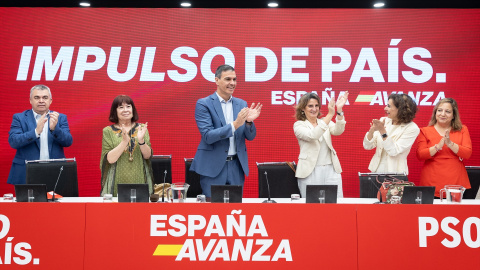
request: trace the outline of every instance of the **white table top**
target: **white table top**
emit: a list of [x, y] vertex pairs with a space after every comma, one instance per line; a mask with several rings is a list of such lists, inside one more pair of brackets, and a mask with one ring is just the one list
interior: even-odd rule
[[[65, 197], [59, 199], [58, 202], [73, 203], [103, 203], [103, 197]], [[338, 204], [373, 204], [379, 200], [372, 198], [338, 198]], [[439, 199], [435, 199], [433, 204], [466, 205], [480, 205], [480, 200], [464, 199], [461, 203], [449, 204], [446, 200], [440, 201]], [[243, 203], [261, 203], [267, 199], [263, 198], [242, 198]], [[278, 203], [292, 203], [291, 198], [272, 198]], [[196, 203], [196, 198], [187, 198], [185, 203]], [[295, 203], [305, 203], [305, 199], [301, 198], [298, 202], [292, 202]], [[7, 203], [13, 201], [6, 201], [2, 198], [0, 198], [0, 203], [3, 202]], [[113, 197], [113, 202], [117, 202], [117, 197]]]

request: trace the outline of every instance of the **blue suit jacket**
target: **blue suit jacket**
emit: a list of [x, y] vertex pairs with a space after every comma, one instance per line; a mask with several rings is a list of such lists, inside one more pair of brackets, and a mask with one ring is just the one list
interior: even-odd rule
[[[36, 123], [32, 110], [31, 109], [14, 115], [12, 122], [8, 140], [11, 147], [17, 150], [16, 155], [15, 155], [7, 182], [11, 184], [26, 184], [26, 169], [25, 160], [38, 160], [40, 156], [40, 138], [37, 138], [35, 133]], [[48, 131], [48, 146], [50, 159], [66, 158], [62, 147], [67, 147], [71, 145], [73, 141], [69, 128], [66, 115], [62, 114], [59, 114], [59, 119], [54, 131]], [[46, 124], [48, 129], [48, 122]]]
[[[195, 117], [197, 125], [201, 135], [201, 139], [195, 156], [190, 168], [190, 170], [202, 175], [210, 177], [216, 177], [221, 171], [226, 162], [229, 146], [229, 139], [232, 135], [232, 128], [231, 124], [226, 124], [221, 105], [217, 95], [215, 93], [207, 97], [198, 100], [195, 109]], [[253, 140], [256, 135], [256, 129], [253, 123], [249, 127], [245, 124], [235, 130], [235, 143], [238, 158], [245, 174], [249, 175], [248, 158], [245, 140]], [[241, 99], [233, 97], [232, 100], [234, 120], [236, 119], [238, 114], [242, 108], [247, 107], [247, 103]]]

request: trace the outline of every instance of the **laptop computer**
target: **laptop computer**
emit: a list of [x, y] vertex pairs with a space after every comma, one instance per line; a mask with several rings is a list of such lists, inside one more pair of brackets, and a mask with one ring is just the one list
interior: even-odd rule
[[44, 184], [17, 184], [19, 185], [15, 185], [15, 189], [16, 199], [17, 202], [28, 202], [28, 191], [29, 189], [33, 190], [33, 202], [47, 202], [47, 196], [46, 185]]
[[[211, 202], [214, 203], [242, 203], [242, 197], [243, 189], [241, 185], [212, 185], [211, 188]], [[225, 193], [228, 193], [228, 201], [224, 199], [226, 198]]]
[[132, 191], [130, 190], [134, 189], [136, 194], [136, 198], [134, 202], [149, 202], [149, 197], [148, 184], [118, 184], [117, 188], [118, 190], [118, 202], [133, 202], [131, 197]]
[[416, 201], [419, 196], [418, 192], [421, 192], [421, 204], [433, 204], [434, 199], [435, 187], [433, 186], [405, 186], [403, 192], [402, 200], [402, 204], [418, 204]]
[[325, 195], [324, 202], [325, 203], [337, 203], [337, 194], [338, 186], [336, 185], [307, 185], [306, 190], [306, 203], [320, 203], [320, 190], [323, 190]]

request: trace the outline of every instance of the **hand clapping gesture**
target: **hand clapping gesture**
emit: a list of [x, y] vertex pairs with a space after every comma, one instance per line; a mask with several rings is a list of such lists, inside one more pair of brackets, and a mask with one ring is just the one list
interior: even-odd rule
[[44, 113], [46, 114], [43, 114], [40, 118], [37, 123], [36, 129], [36, 133], [38, 134], [41, 134], [43, 130], [45, 124], [48, 120], [47, 116], [48, 114], [48, 113]]
[[128, 143], [128, 142], [130, 139], [130, 137], [126, 128], [124, 124], [122, 124], [121, 127], [122, 141]]
[[335, 109], [335, 104], [336, 106], [334, 99], [331, 99], [329, 103], [328, 104], [327, 109], [328, 107], [328, 115], [332, 116], [332, 117], [336, 114]]
[[145, 142], [144, 139], [145, 134], [147, 130], [148, 122], [144, 124], [141, 124], [140, 126], [137, 134], [137, 138], [139, 143], [143, 143]]
[[347, 90], [345, 93], [345, 94], [339, 97], [336, 103], [337, 110], [338, 112], [342, 112], [343, 107], [347, 101], [348, 100], [348, 96], [349, 94]]
[[55, 130], [55, 128], [58, 122], [59, 114], [58, 112], [51, 112], [49, 113], [50, 119], [49, 124], [49, 128], [51, 131]]
[[260, 116], [262, 106], [259, 102], [255, 107], [255, 103], [252, 103], [251, 107], [249, 108], [248, 115], [246, 121], [248, 122], [252, 122], [257, 118]]
[[377, 119], [373, 119], [371, 123], [370, 124], [374, 131], [379, 131], [383, 129], [384, 129], [385, 123], [385, 118], [381, 121]]
[[245, 107], [239, 112], [236, 119], [233, 123], [233, 124], [236, 130], [237, 129], [244, 124], [247, 119], [247, 117], [249, 113], [249, 108]]

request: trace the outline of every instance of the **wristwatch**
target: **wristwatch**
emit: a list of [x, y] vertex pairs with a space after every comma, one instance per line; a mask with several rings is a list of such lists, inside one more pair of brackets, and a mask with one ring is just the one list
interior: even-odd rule
[[385, 133], [381, 135], [382, 137], [383, 138], [387, 138], [388, 137], [387, 133]]
[[342, 112], [338, 112], [337, 110], [337, 115], [339, 116], [343, 116], [344, 114], [343, 110]]

